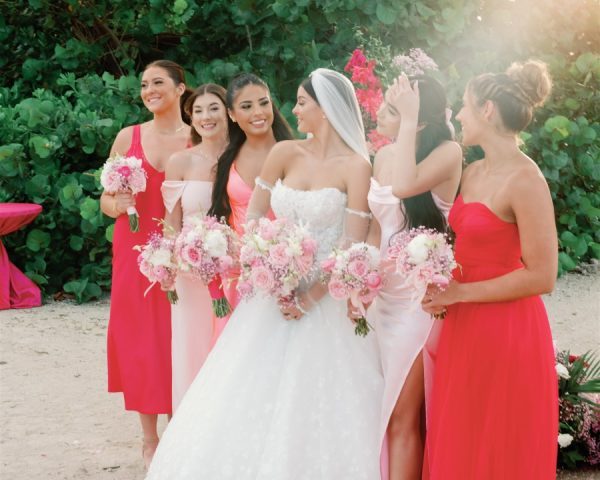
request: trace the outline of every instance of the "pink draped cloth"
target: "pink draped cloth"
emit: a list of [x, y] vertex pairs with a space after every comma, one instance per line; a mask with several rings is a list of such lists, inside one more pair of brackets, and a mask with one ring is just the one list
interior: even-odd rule
[[29, 308], [41, 306], [41, 293], [39, 288], [11, 262], [1, 240], [1, 237], [15, 231], [34, 220], [42, 210], [41, 205], [26, 203], [0, 203], [0, 310], [14, 308]]

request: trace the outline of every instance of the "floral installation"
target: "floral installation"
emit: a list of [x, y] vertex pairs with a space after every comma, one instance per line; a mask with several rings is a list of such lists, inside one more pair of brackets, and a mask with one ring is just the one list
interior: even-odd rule
[[409, 75], [416, 75], [431, 71], [438, 70], [437, 64], [424, 51], [419, 48], [410, 49], [407, 54], [392, 55], [389, 47], [384, 47], [380, 41], [372, 38], [366, 39], [358, 34], [357, 39], [359, 43], [368, 45], [368, 48], [361, 47], [354, 50], [344, 69], [350, 75], [351, 81], [355, 84], [357, 99], [363, 114], [363, 121], [367, 135], [369, 150], [373, 156], [381, 147], [391, 143], [392, 139], [378, 133], [376, 129], [377, 119], [377, 112], [384, 100], [383, 91], [383, 85], [389, 85], [402, 73]]
[[258, 291], [277, 298], [281, 305], [294, 302], [294, 294], [299, 285], [301, 280], [308, 280], [314, 267], [317, 244], [304, 226], [295, 224], [284, 218], [274, 219], [262, 218], [258, 220], [250, 220], [246, 225], [246, 229], [241, 241], [240, 257], [241, 271], [237, 287], [238, 292], [242, 298], [248, 298], [254, 296]]
[[424, 227], [418, 227], [396, 233], [391, 239], [387, 255], [395, 262], [396, 270], [406, 281], [415, 287], [415, 295], [420, 298], [429, 284], [434, 284], [442, 288], [448, 285], [452, 277], [452, 272], [457, 266], [452, 247], [446, 234]]
[[572, 469], [586, 465], [596, 467], [600, 466], [600, 362], [594, 353], [588, 352], [580, 356], [573, 355], [568, 351], [564, 350], [556, 352], [556, 367], [559, 395], [559, 408], [558, 463], [559, 467]]
[[[140, 192], [145, 191], [147, 174], [143, 168], [141, 159], [134, 157], [126, 157], [117, 155], [108, 159], [103, 166], [100, 176], [100, 181], [102, 186], [107, 193], [115, 194], [121, 192], [129, 192], [134, 195]], [[139, 232], [139, 217], [135, 206], [127, 207], [127, 212], [129, 219], [130, 230], [133, 232]]]
[[157, 233], [150, 234], [147, 244], [141, 246], [138, 245], [133, 248], [140, 252], [137, 260], [140, 271], [151, 283], [144, 295], [158, 282], [162, 289], [167, 291], [167, 298], [171, 304], [177, 303], [178, 299], [177, 293], [175, 289], [175, 281], [177, 273], [177, 265], [174, 256], [174, 239]]
[[355, 334], [365, 337], [372, 328], [367, 322], [365, 316], [366, 312], [363, 304], [371, 303], [383, 285], [382, 275], [380, 271], [380, 250], [363, 242], [353, 244], [346, 249], [335, 249], [326, 259], [321, 262], [321, 268], [323, 272], [323, 280], [327, 285], [330, 295], [337, 300], [349, 299], [354, 307], [359, 309], [362, 315], [356, 322]]
[[207, 284], [212, 301], [213, 311], [217, 317], [223, 317], [230, 313], [231, 307], [224, 294], [222, 283], [222, 277], [236, 267], [239, 250], [239, 239], [237, 235], [224, 221], [220, 221], [213, 216], [199, 214], [186, 217], [181, 231], [175, 241], [174, 253], [179, 271], [189, 274]]

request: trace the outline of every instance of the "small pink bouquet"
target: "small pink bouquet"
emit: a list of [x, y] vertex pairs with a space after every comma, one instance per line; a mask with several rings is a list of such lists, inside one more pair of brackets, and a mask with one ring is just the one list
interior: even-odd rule
[[301, 280], [308, 279], [313, 268], [317, 249], [316, 241], [312, 239], [304, 226], [295, 224], [284, 218], [272, 219], [262, 218], [257, 221], [252, 219], [246, 226], [246, 232], [242, 238], [242, 245], [240, 253], [241, 272], [237, 288], [241, 297], [248, 298], [260, 291], [278, 299], [280, 303], [293, 303], [295, 289], [299, 286]]
[[434, 284], [442, 288], [446, 287], [452, 277], [452, 272], [457, 265], [455, 261], [452, 247], [448, 241], [447, 235], [434, 230], [423, 227], [418, 227], [397, 233], [392, 237], [388, 251], [388, 256], [395, 261], [396, 271], [405, 277], [406, 281], [413, 285], [417, 290], [416, 296], [420, 294], [420, 290], [425, 290], [429, 284]]
[[175, 242], [175, 255], [177, 264], [180, 271], [190, 274], [207, 285], [211, 296], [213, 311], [217, 317], [224, 317], [231, 311], [231, 307], [224, 294], [222, 283], [222, 275], [227, 274], [236, 266], [239, 248], [239, 240], [235, 232], [225, 223], [218, 220], [213, 216], [203, 215], [187, 217], [182, 229]]
[[355, 307], [361, 311], [362, 317], [358, 319], [355, 331], [357, 335], [366, 336], [371, 329], [366, 319], [364, 305], [373, 301], [383, 284], [380, 268], [380, 254], [377, 248], [363, 242], [353, 244], [347, 249], [333, 251], [328, 258], [321, 262], [321, 267], [324, 273], [323, 281], [327, 283], [329, 294], [336, 300], [349, 299]]
[[[118, 155], [107, 160], [104, 165], [100, 177], [101, 185], [107, 193], [131, 192], [133, 195], [145, 191], [147, 174], [143, 168], [141, 159], [134, 157], [125, 157]], [[126, 208], [129, 218], [130, 229], [133, 233], [139, 231], [139, 218], [138, 213], [134, 206]]]
[[140, 271], [151, 283], [144, 295], [157, 283], [161, 284], [162, 289], [167, 291], [167, 298], [171, 304], [177, 303], [178, 297], [175, 288], [175, 282], [177, 271], [177, 265], [174, 258], [174, 239], [163, 236], [157, 233], [153, 233], [146, 244], [142, 246], [138, 245], [133, 248], [140, 252], [137, 260]]

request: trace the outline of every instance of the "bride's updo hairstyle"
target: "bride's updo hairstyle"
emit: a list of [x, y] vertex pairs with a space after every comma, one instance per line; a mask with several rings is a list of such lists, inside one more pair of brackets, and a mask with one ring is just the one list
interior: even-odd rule
[[523, 63], [513, 63], [505, 73], [494, 74], [488, 73], [477, 76], [470, 81], [467, 87], [467, 91], [472, 94], [475, 104], [481, 107], [486, 101], [490, 100], [497, 106], [504, 127], [511, 132], [520, 132], [531, 122], [534, 108], [542, 105], [550, 93], [552, 82], [545, 63], [534, 60], [529, 60]]

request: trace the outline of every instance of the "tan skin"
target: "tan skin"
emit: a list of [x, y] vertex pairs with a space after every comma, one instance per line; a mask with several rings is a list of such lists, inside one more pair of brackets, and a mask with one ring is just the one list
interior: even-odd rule
[[[371, 171], [371, 165], [347, 146], [328, 121], [319, 105], [301, 86], [297, 94], [297, 103], [292, 112], [298, 117], [298, 131], [313, 133], [313, 137], [306, 140], [293, 140], [280, 142], [272, 149], [261, 173], [260, 178], [270, 184], [274, 184], [280, 178], [287, 187], [300, 190], [317, 190], [325, 188], [335, 188], [347, 194], [347, 208], [363, 212], [368, 212], [367, 196]], [[326, 287], [317, 282], [309, 290], [298, 295], [298, 301], [302, 309], [306, 311], [318, 300], [326, 294]], [[303, 312], [295, 305], [279, 305], [285, 319], [296, 320], [303, 316]]]
[[[167, 71], [159, 67], [151, 67], [143, 71], [140, 94], [146, 108], [154, 114], [154, 119], [141, 125], [141, 141], [148, 163], [158, 171], [164, 171], [168, 159], [174, 152], [185, 149], [189, 140], [189, 131], [182, 120], [179, 100], [185, 89], [185, 84], [176, 84], [168, 75]], [[143, 434], [143, 454], [146, 467], [150, 462], [158, 444], [157, 415], [139, 413]], [[115, 219], [126, 212], [128, 206], [135, 206], [135, 198], [129, 193], [118, 193], [114, 195], [104, 192], [101, 197], [100, 204], [103, 213]], [[119, 132], [112, 146], [110, 155], [124, 155], [130, 147], [133, 133], [133, 127], [126, 127]]]
[[272, 101], [268, 89], [259, 85], [250, 84], [239, 90], [234, 98], [232, 107], [228, 112], [232, 121], [236, 122], [246, 135], [246, 139], [234, 161], [236, 170], [244, 182], [253, 189], [255, 178], [260, 174], [268, 154], [276, 143], [272, 128], [274, 118]]
[[[420, 163], [416, 164], [416, 147], [419, 131], [423, 126], [418, 124], [419, 102], [418, 84], [410, 85], [407, 77], [403, 75], [397, 79], [386, 92], [384, 102], [378, 112], [378, 132], [391, 138], [396, 138], [395, 142], [380, 149], [375, 157], [373, 177], [382, 185], [391, 185], [393, 194], [401, 199], [411, 197], [427, 191], [431, 191], [449, 204], [454, 200], [460, 181], [462, 169], [462, 151], [457, 143], [448, 141], [441, 144]], [[387, 433], [389, 453], [389, 480], [421, 479], [423, 444], [421, 424], [421, 411], [424, 400], [424, 376], [422, 354], [420, 353], [412, 365], [390, 418]], [[380, 244], [381, 229], [376, 219], [372, 219], [367, 242], [379, 248]], [[360, 316], [353, 307], [349, 306], [349, 315], [353, 318]]]
[[[197, 97], [192, 105], [191, 120], [192, 126], [202, 138], [202, 142], [194, 147], [173, 154], [168, 161], [165, 172], [165, 180], [213, 182], [214, 178], [214, 169], [218, 158], [225, 148], [227, 143], [227, 111], [225, 106], [218, 96], [211, 93], [207, 93]], [[182, 224], [182, 213], [181, 200], [179, 200], [174, 207], [172, 212], [165, 211], [165, 224], [169, 227], [168, 232], [177, 232], [181, 230]]]
[[473, 163], [466, 169], [461, 186], [461, 194], [465, 203], [477, 202], [486, 206], [501, 220], [518, 225], [522, 256], [523, 268], [489, 280], [467, 283], [453, 282], [442, 292], [430, 287], [422, 302], [424, 310], [432, 314], [442, 312], [446, 306], [461, 302], [503, 302], [546, 293], [553, 290], [557, 273], [557, 239], [553, 206], [548, 186], [538, 166], [518, 148], [517, 132], [510, 132], [504, 126], [496, 105], [491, 100], [478, 107], [471, 92], [467, 91], [463, 98], [465, 104], [457, 116], [462, 125], [465, 145], [480, 145], [486, 154], [483, 160]]

